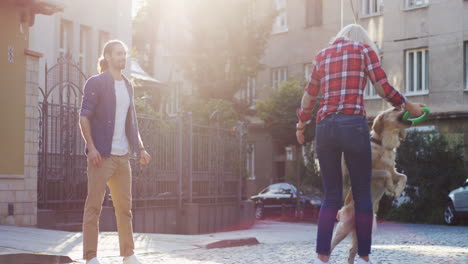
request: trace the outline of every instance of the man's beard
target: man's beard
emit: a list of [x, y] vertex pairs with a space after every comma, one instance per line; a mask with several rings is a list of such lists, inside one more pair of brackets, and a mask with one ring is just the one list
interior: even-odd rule
[[120, 61], [116, 63], [116, 68], [120, 70], [124, 70], [126, 66], [126, 60], [122, 60], [124, 61]]

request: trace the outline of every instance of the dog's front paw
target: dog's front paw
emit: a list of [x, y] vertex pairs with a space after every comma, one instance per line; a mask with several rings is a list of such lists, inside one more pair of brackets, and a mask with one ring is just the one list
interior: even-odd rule
[[396, 195], [395, 192], [396, 191], [390, 190], [387, 189], [385, 192], [386, 195], [389, 196], [394, 197]]
[[394, 196], [396, 197], [400, 197], [405, 187], [404, 183], [400, 182], [398, 182], [394, 191]]

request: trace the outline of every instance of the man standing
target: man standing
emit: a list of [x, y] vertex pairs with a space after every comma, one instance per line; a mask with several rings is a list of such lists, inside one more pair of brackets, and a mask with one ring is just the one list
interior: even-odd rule
[[140, 264], [134, 253], [134, 247], [131, 209], [132, 205], [130, 156], [139, 156], [141, 165], [148, 164], [151, 158], [145, 149], [139, 133], [133, 97], [133, 87], [126, 77], [122, 73], [126, 63], [127, 50], [125, 44], [118, 40], [114, 40], [106, 43], [98, 63], [98, 70], [101, 74], [91, 77], [85, 84], [79, 122], [82, 135], [86, 143], [88, 190], [84, 211], [83, 222], [83, 256], [88, 264], [100, 264], [97, 258], [97, 252], [99, 228], [99, 219], [106, 190], [106, 185], [109, 185], [116, 217], [119, 237], [120, 255], [124, 257], [123, 264]]

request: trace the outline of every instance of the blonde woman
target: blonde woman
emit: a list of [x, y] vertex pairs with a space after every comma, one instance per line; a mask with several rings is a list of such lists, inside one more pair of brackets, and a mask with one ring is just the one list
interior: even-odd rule
[[312, 116], [312, 112], [318, 93], [322, 94], [316, 119], [316, 151], [320, 166], [325, 195], [319, 216], [316, 251], [318, 255], [313, 263], [318, 264], [329, 263], [331, 251], [330, 246], [337, 212], [342, 205], [342, 185], [341, 158], [343, 153], [349, 170], [355, 207], [356, 228], [358, 244], [358, 264], [370, 263], [369, 256], [371, 249], [371, 238], [373, 213], [370, 190], [371, 174], [371, 152], [368, 126], [365, 116], [363, 95], [367, 80], [371, 81], [379, 94], [396, 108], [404, 108], [413, 116], [418, 116], [424, 113], [420, 104], [411, 103], [401, 94], [389, 84], [385, 73], [381, 66], [372, 41], [364, 28], [356, 24], [350, 24], [342, 29], [329, 47], [322, 50], [316, 55], [311, 75], [311, 80], [305, 89], [300, 108], [297, 112], [299, 120], [297, 124], [296, 136], [299, 143], [304, 144], [304, 137], [303, 133], [306, 123]]

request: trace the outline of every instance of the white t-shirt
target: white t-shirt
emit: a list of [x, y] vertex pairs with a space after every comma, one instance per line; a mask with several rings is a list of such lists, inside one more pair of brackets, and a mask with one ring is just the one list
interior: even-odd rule
[[127, 154], [129, 151], [129, 145], [128, 140], [126, 134], [126, 119], [129, 108], [130, 103], [130, 99], [128, 91], [124, 80], [119, 81], [115, 80], [114, 88], [115, 86], [116, 104], [115, 119], [114, 128], [114, 132], [112, 141], [112, 145], [111, 154], [121, 156]]

